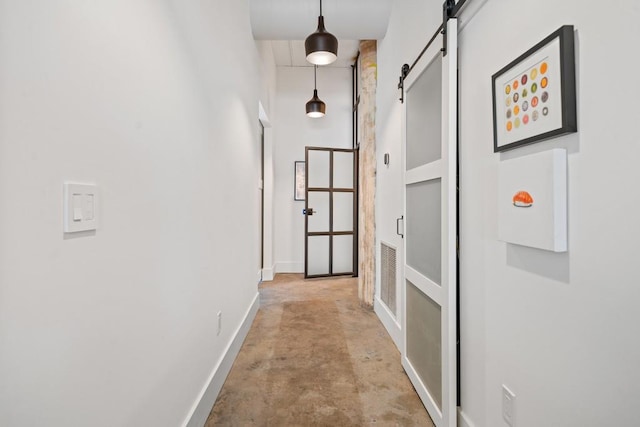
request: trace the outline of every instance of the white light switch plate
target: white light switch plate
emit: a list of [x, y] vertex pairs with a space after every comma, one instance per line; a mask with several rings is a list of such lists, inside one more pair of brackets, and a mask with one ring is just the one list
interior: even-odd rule
[[64, 183], [64, 232], [68, 233], [73, 232], [96, 230], [98, 225], [98, 208], [97, 204], [99, 200], [97, 186], [93, 184]]

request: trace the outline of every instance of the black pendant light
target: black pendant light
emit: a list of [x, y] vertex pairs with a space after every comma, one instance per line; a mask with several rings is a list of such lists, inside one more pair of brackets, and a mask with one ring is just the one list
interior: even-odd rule
[[335, 36], [325, 30], [324, 19], [322, 15], [322, 0], [320, 0], [320, 15], [318, 18], [318, 25], [317, 30], [306, 38], [305, 43], [306, 58], [308, 62], [317, 65], [326, 65], [334, 62], [337, 58], [338, 42]]
[[310, 101], [306, 102], [306, 113], [308, 117], [315, 118], [319, 118], [324, 116], [326, 109], [326, 105], [323, 101], [318, 98], [317, 93], [317, 66], [314, 66], [314, 89], [313, 96]]

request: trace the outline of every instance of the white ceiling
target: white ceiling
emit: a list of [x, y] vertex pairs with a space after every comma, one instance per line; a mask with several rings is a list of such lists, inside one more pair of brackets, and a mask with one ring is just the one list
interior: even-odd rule
[[[277, 66], [312, 66], [305, 60], [304, 39], [316, 30], [319, 13], [319, 0], [249, 0], [251, 24], [254, 40], [271, 40]], [[335, 35], [339, 42], [338, 60], [330, 65], [336, 67], [350, 67], [358, 51], [359, 40], [381, 39], [385, 36], [391, 11], [392, 0], [323, 0], [322, 4], [326, 30]]]

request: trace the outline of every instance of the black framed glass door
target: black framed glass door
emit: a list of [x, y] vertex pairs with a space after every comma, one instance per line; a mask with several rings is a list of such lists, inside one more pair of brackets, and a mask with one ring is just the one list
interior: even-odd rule
[[305, 152], [306, 171], [305, 184], [305, 278], [326, 277], [348, 275], [357, 276], [357, 150], [319, 147], [306, 147]]

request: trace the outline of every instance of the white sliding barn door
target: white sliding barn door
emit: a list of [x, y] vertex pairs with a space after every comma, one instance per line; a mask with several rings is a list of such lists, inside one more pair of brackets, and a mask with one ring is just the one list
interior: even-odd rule
[[447, 55], [441, 53], [442, 35], [428, 48], [405, 80], [404, 143], [404, 194], [405, 244], [403, 274], [403, 322], [404, 340], [402, 352], [403, 365], [435, 424], [440, 427], [457, 426], [457, 341], [456, 236], [457, 208], [456, 189], [457, 157], [457, 19], [449, 19], [447, 26]]

